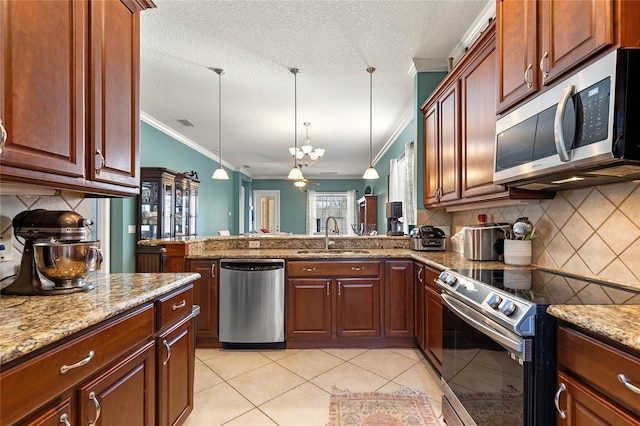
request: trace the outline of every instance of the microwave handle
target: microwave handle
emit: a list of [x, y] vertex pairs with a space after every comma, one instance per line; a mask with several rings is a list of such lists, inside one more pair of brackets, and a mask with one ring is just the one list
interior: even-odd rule
[[571, 85], [565, 88], [563, 92], [557, 107], [554, 122], [554, 139], [557, 152], [559, 157], [562, 162], [568, 162], [570, 158], [565, 146], [565, 142], [564, 133], [562, 127], [565, 113], [567, 105], [574, 91], [575, 86]]

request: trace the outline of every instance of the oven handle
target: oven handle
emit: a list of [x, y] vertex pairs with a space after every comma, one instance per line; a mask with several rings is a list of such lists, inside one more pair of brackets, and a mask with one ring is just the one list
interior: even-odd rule
[[483, 332], [500, 344], [520, 355], [523, 355], [524, 349], [524, 341], [514, 339], [482, 323], [479, 319], [484, 318], [471, 309], [467, 308], [448, 295], [442, 294], [443, 303], [459, 317], [473, 327]]

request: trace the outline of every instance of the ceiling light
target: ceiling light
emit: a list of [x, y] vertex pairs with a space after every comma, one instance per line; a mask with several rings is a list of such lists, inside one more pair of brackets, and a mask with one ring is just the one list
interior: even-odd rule
[[314, 148], [311, 143], [311, 139], [309, 137], [309, 122], [302, 123], [306, 126], [306, 136], [303, 142], [303, 145], [299, 148], [293, 147], [289, 148], [290, 155], [294, 156], [297, 160], [302, 162], [304, 166], [311, 166], [321, 158], [325, 154], [325, 149], [319, 148]]
[[294, 183], [295, 186], [299, 188], [306, 186], [306, 182], [303, 180], [296, 180]]
[[219, 162], [219, 166], [214, 172], [211, 179], [220, 180], [227, 180], [230, 178], [222, 165], [222, 155], [221, 128], [221, 75], [224, 74], [224, 70], [219, 68], [210, 68], [218, 74], [219, 86], [219, 121], [218, 125], [219, 133], [219, 148], [218, 152]]
[[[294, 76], [294, 149], [293, 151], [294, 153], [298, 151], [297, 144], [297, 74], [300, 70], [296, 68], [291, 68], [290, 71]], [[298, 165], [296, 156], [293, 156], [294, 164], [287, 177], [287, 179], [297, 181], [304, 179], [303, 173], [302, 172]]]
[[563, 179], [552, 181], [550, 182], [553, 184], [560, 184], [576, 182], [578, 181], [585, 180], [585, 178], [583, 177], [573, 176], [575, 177], [571, 177]]
[[366, 170], [363, 175], [363, 179], [370, 180], [378, 179], [379, 176], [376, 170], [373, 166], [372, 161], [372, 74], [377, 70], [373, 67], [368, 67], [367, 71], [370, 75], [370, 132], [369, 151], [370, 165]]

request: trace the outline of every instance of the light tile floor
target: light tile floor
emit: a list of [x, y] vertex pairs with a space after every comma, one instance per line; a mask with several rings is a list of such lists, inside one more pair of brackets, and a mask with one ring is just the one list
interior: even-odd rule
[[186, 421], [186, 426], [238, 425], [242, 426], [285, 425], [299, 426], [328, 425], [329, 397], [332, 389], [356, 392], [395, 392], [403, 387], [424, 392], [432, 399], [436, 413], [440, 415], [441, 401], [438, 375], [418, 349], [293, 349], [256, 351], [246, 350], [196, 349], [194, 410]]

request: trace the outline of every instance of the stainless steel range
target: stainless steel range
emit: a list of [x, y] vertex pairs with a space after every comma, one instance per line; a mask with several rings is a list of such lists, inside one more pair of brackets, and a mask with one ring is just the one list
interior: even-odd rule
[[548, 304], [613, 304], [636, 303], [640, 300], [640, 289], [613, 287], [604, 283], [535, 268], [506, 269], [475, 269], [449, 270], [442, 273], [436, 281], [442, 289], [443, 309], [443, 357], [442, 374], [443, 396], [443, 415], [448, 425], [528, 425], [545, 426], [554, 425], [556, 420], [554, 403], [556, 364], [556, 320], [545, 312]]

